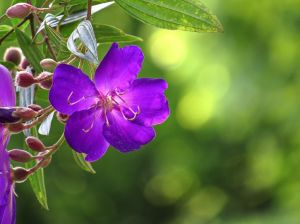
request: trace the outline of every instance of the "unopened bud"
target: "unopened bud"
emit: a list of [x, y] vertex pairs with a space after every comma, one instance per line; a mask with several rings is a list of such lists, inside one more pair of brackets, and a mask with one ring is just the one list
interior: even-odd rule
[[22, 54], [20, 49], [21, 48], [11, 47], [7, 49], [6, 50], [4, 54], [4, 58], [3, 56], [4, 61], [10, 62], [16, 64], [14, 65], [19, 65], [21, 61]]
[[30, 86], [35, 83], [36, 83], [36, 81], [32, 74], [28, 72], [24, 71], [20, 71], [22, 72], [18, 72], [16, 76], [15, 81], [16, 85], [21, 87], [26, 88]]
[[25, 141], [28, 147], [33, 150], [39, 152], [41, 152], [45, 150], [46, 148], [42, 141], [36, 137], [30, 136], [28, 137], [27, 137]]
[[21, 65], [20, 65], [23, 70], [27, 69], [28, 65], [29, 67], [30, 65], [29, 61], [25, 58], [24, 58], [21, 63]]
[[45, 72], [42, 72], [37, 78], [36, 76], [36, 81], [39, 82], [39, 86], [43, 89], [48, 90], [52, 87], [53, 79], [52, 80], [53, 76], [53, 73], [47, 72], [43, 71]]
[[40, 64], [43, 69], [47, 71], [53, 72], [57, 66], [57, 62], [50, 58], [46, 58], [48, 59], [42, 59], [44, 60], [40, 61]]
[[27, 107], [29, 108], [37, 112], [38, 112], [43, 109], [40, 105], [34, 104], [32, 104]]
[[52, 157], [50, 155], [50, 157], [43, 159], [39, 162], [39, 165], [43, 168], [47, 167], [51, 162], [52, 161]]
[[32, 12], [37, 9], [35, 7], [29, 4], [25, 3], [18, 3], [8, 8], [6, 12], [7, 17], [12, 18], [20, 18], [22, 19], [26, 17]]
[[24, 121], [30, 120], [34, 118], [35, 116], [36, 118], [37, 113], [36, 111], [30, 108], [26, 107], [18, 107], [18, 109], [17, 107], [13, 113], [13, 116], [19, 118], [20, 118]]
[[20, 149], [14, 149], [9, 151], [9, 155], [10, 159], [11, 159], [17, 162], [25, 163], [31, 160], [32, 159], [32, 155], [28, 152]]
[[17, 117], [16, 117], [12, 114], [14, 113], [16, 109], [14, 108], [9, 108], [3, 107], [1, 108], [0, 106], [0, 123], [3, 124], [10, 124], [15, 123], [21, 121], [21, 119]]
[[18, 123], [14, 124], [11, 124], [7, 125], [8, 130], [13, 133], [18, 133], [22, 132], [25, 128], [25, 125], [22, 123]]
[[69, 115], [60, 113], [61, 112], [57, 112], [56, 114], [57, 120], [63, 124], [65, 124], [69, 118]]
[[18, 183], [22, 183], [22, 182], [26, 181], [26, 180], [30, 174], [30, 171], [24, 168], [20, 167], [16, 167], [14, 168], [13, 169], [13, 177], [14, 181]]

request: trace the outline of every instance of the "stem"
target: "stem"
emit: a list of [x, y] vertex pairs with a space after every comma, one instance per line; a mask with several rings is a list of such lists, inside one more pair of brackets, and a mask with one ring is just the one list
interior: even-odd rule
[[86, 19], [89, 20], [91, 20], [92, 10], [92, 0], [88, 0], [88, 6], [87, 15]]
[[34, 19], [34, 18], [31, 14], [30, 17], [30, 25], [32, 37], [33, 40], [34, 38], [35, 34]]
[[49, 5], [50, 0], [45, 0], [41, 7], [42, 8], [47, 7], [45, 6]]
[[0, 39], [0, 46], [4, 40], [12, 34], [15, 30], [17, 28], [23, 25], [30, 17], [31, 16], [28, 16], [18, 24], [17, 25], [17, 26], [13, 28]]
[[29, 129], [42, 122], [47, 118], [49, 114], [51, 114], [54, 110], [54, 108], [51, 108], [39, 117], [35, 119], [35, 120], [28, 124], [26, 124], [24, 125], [24, 129]]

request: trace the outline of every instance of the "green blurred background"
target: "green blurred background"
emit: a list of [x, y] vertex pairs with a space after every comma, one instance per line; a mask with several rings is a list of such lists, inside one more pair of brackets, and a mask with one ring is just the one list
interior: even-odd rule
[[[162, 77], [168, 81], [169, 87], [167, 93], [172, 113], [167, 122], [157, 128], [157, 137], [153, 142], [134, 153], [122, 154], [111, 148], [103, 158], [94, 164], [97, 175], [91, 175], [79, 169], [73, 160], [70, 149], [65, 146], [56, 154], [50, 167], [46, 169], [46, 181], [50, 211], [44, 211], [35, 199], [28, 183], [17, 186], [17, 224], [35, 223], [46, 224], [158, 224], [245, 223], [300, 223], [300, 63], [300, 32], [299, 0], [272, 0], [251, 1], [241, 0], [212, 1], [205, 0], [206, 3], [218, 17], [224, 26], [225, 34], [200, 34], [157, 29], [129, 18], [117, 5], [107, 9], [94, 17], [94, 23], [115, 25], [128, 33], [140, 36], [145, 40], [140, 45], [145, 53], [145, 62], [142, 75], [152, 77]], [[47, 143], [54, 142], [62, 131], [62, 126], [56, 123], [51, 132], [51, 137], [45, 138]], [[16, 136], [12, 137], [13, 145], [21, 144], [22, 138]], [[100, 46], [99, 50], [103, 56], [109, 46]], [[0, 2], [1, 12], [6, 8], [8, 3]]]

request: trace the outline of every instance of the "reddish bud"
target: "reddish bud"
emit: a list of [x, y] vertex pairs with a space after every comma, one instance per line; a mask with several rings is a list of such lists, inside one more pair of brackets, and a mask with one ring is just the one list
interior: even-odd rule
[[44, 70], [53, 72], [56, 67], [58, 63], [52, 59], [48, 58], [46, 59], [42, 59], [44, 60], [40, 61], [40, 64], [41, 66]]
[[43, 159], [39, 162], [39, 165], [43, 168], [47, 167], [51, 162], [52, 161], [52, 157], [50, 155], [50, 157]]
[[28, 72], [24, 71], [20, 71], [22, 72], [18, 72], [16, 76], [15, 81], [16, 85], [24, 88], [28, 87], [35, 83], [36, 83], [36, 82], [32, 74]]
[[48, 79], [50, 80], [43, 81], [39, 83], [39, 85], [42, 89], [47, 90], [48, 90], [52, 87], [53, 81], [52, 79]]
[[33, 6], [29, 4], [25, 3], [18, 3], [8, 8], [6, 12], [7, 17], [12, 18], [20, 18], [22, 19], [28, 16], [32, 11], [36, 10], [37, 9]]
[[13, 133], [18, 133], [22, 132], [25, 128], [24, 124], [22, 123], [17, 123], [15, 124], [11, 124], [7, 125], [8, 130]]
[[4, 61], [11, 62], [15, 64], [15, 65], [19, 65], [21, 61], [22, 55], [20, 48], [12, 47], [11, 47], [7, 49], [6, 50], [4, 54], [4, 58], [3, 56]]
[[29, 108], [37, 112], [38, 112], [43, 109], [40, 105], [34, 104], [32, 104], [27, 107]]
[[26, 107], [19, 107], [13, 112], [13, 116], [19, 118], [20, 118], [25, 121], [33, 119], [35, 116], [36, 118], [37, 112], [30, 108]]
[[30, 174], [30, 171], [24, 168], [20, 167], [17, 167], [13, 168], [13, 177], [14, 181], [18, 182], [16, 183], [21, 183], [25, 181], [26, 181], [26, 180]]
[[31, 136], [30, 136], [28, 137], [27, 137], [25, 141], [28, 147], [33, 150], [39, 152], [41, 152], [45, 150], [46, 148], [42, 141], [39, 139], [35, 137]]
[[65, 124], [69, 118], [69, 115], [60, 113], [61, 112], [57, 112], [56, 114], [57, 120], [63, 124]]
[[20, 65], [23, 70], [27, 69], [28, 66], [30, 66], [30, 64], [26, 58], [24, 58], [21, 63], [21, 65]]
[[53, 73], [47, 72], [43, 71], [45, 72], [42, 72], [37, 78], [36, 76], [36, 81], [39, 82], [39, 86], [43, 89], [48, 90], [51, 88], [53, 82], [52, 77], [53, 77]]
[[9, 155], [10, 159], [11, 159], [18, 162], [25, 163], [31, 160], [32, 159], [32, 155], [28, 152], [23, 150], [18, 149], [14, 149], [9, 151]]

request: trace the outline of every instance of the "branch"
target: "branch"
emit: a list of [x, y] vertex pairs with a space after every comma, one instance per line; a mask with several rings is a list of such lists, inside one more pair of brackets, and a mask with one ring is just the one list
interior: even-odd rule
[[88, 0], [88, 6], [87, 15], [86, 19], [89, 20], [91, 20], [92, 10], [92, 0]]

